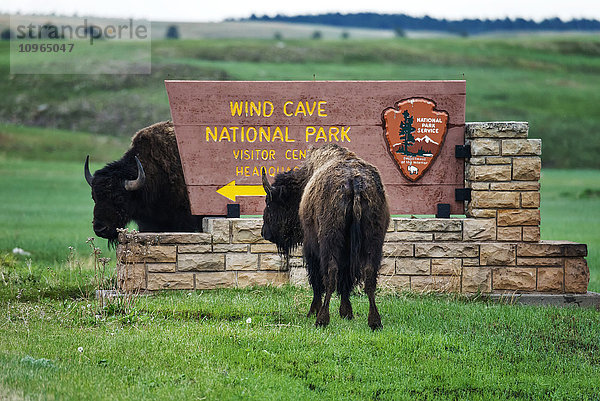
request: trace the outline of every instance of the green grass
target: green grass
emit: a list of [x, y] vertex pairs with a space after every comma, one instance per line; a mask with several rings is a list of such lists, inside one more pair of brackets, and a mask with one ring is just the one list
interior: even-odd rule
[[[270, 288], [171, 293], [137, 301], [126, 311], [99, 313], [96, 303], [87, 301], [49, 301], [34, 303], [10, 302], [0, 313], [0, 392], [34, 398], [70, 400], [133, 399], [281, 400], [362, 399], [401, 400], [427, 399], [436, 400], [466, 399], [473, 400], [538, 399], [597, 400], [600, 373], [599, 312], [591, 309], [565, 309], [510, 306], [442, 297], [379, 296], [384, 329], [373, 334], [365, 323], [369, 303], [364, 296], [353, 297], [356, 319], [344, 322], [336, 315], [327, 329], [315, 329], [313, 319], [304, 316], [311, 300], [307, 290], [285, 287], [281, 289]], [[331, 308], [340, 307], [336, 300]]]
[[[0, 101], [0, 121], [130, 136], [139, 128], [170, 117], [168, 104], [163, 79], [248, 80], [344, 80], [467, 79], [467, 121], [529, 121], [531, 138], [542, 138], [544, 144], [543, 161], [545, 167], [564, 168], [600, 168], [600, 143], [594, 135], [600, 123], [600, 115], [597, 111], [600, 97], [600, 40], [595, 36], [521, 36], [509, 38], [491, 37], [417, 39], [345, 40], [285, 40], [229, 39], [152, 41], [152, 75], [8, 75], [8, 44], [0, 42], [0, 72], [9, 78], [0, 82], [0, 89], [4, 95]], [[109, 61], [112, 56], [109, 52], [103, 56]]]

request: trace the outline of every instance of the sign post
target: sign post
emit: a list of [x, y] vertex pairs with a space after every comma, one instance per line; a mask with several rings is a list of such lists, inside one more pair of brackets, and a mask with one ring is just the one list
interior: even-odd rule
[[226, 215], [228, 204], [239, 203], [241, 215], [261, 215], [264, 208], [264, 192], [261, 185], [261, 170], [263, 166], [270, 176], [292, 169], [304, 159], [310, 148], [335, 143], [354, 151], [358, 156], [378, 167], [386, 190], [392, 214], [436, 214], [437, 204], [450, 204], [451, 214], [464, 214], [464, 202], [455, 200], [455, 189], [464, 187], [464, 161], [455, 157], [455, 146], [464, 144], [466, 81], [345, 81], [265, 82], [165, 81], [193, 215]]

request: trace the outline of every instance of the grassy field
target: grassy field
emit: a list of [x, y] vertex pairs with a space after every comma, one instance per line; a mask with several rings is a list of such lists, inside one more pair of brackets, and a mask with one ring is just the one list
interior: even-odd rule
[[0, 88], [5, 96], [0, 99], [0, 121], [129, 136], [139, 128], [170, 117], [163, 79], [238, 80], [301, 80], [358, 79], [366, 80], [449, 79], [467, 79], [467, 121], [529, 121], [531, 126], [530, 138], [542, 138], [544, 144], [543, 161], [545, 167], [566, 168], [600, 168], [600, 143], [595, 138], [596, 127], [600, 126], [600, 114], [597, 110], [600, 98], [600, 39], [593, 36], [529, 36], [507, 38], [461, 38], [350, 40], [200, 40], [152, 41], [152, 75], [105, 75], [101, 76], [45, 75], [8, 75], [9, 65], [8, 44], [0, 41], [0, 73], [9, 77], [0, 82]]

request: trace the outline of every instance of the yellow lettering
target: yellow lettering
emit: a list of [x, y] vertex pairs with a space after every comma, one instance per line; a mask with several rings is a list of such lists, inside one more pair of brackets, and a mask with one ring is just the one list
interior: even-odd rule
[[[270, 101], [264, 101], [263, 104], [263, 116], [265, 117], [269, 117], [273, 114], [274, 108], [274, 106], [272, 102]], [[269, 110], [267, 112], [267, 106], [269, 106]]]
[[266, 131], [264, 127], [259, 127], [259, 134], [260, 132], [259, 141], [262, 142], [263, 142], [263, 137], [267, 143], [271, 141], [271, 137], [270, 126], [269, 128], [268, 126]]
[[296, 108], [295, 116], [298, 116], [298, 114], [304, 114], [302, 115], [306, 116], [306, 111], [302, 102], [299, 102]]
[[351, 127], [342, 127], [341, 132], [341, 140], [343, 143], [346, 139], [347, 142], [351, 142], [351, 141], [348, 135], [349, 132]]
[[323, 127], [319, 127], [317, 134], [317, 136], [315, 140], [315, 142], [317, 142], [321, 139], [325, 141], [327, 141], [327, 136], [325, 135], [325, 131]]
[[293, 139], [289, 139], [288, 134], [289, 136], [288, 128], [286, 125], [285, 130], [285, 142], [295, 142], [295, 140]]
[[335, 138], [335, 141], [339, 141], [337, 134], [340, 132], [339, 128], [335, 126], [331, 126], [333, 127], [329, 127], [329, 142], [332, 142], [332, 137]]
[[258, 102], [258, 106], [256, 103], [252, 102], [250, 102], [250, 115], [253, 116], [255, 112], [259, 117], [261, 115], [261, 111], [260, 106], [261, 108], [261, 102]]
[[315, 134], [316, 130], [316, 128], [312, 126], [307, 126], [305, 130], [305, 141], [308, 142], [309, 142], [309, 137]]
[[242, 108], [243, 102], [234, 102], [230, 101], [231, 116], [236, 116], [234, 115], [241, 116], [242, 112]]
[[[255, 142], [257, 138], [258, 134], [256, 128], [252, 127], [248, 127], [246, 131], [246, 138], [248, 141], [249, 142]], [[252, 130], [253, 134], [252, 139], [250, 133]]]
[[312, 104], [313, 106], [311, 110], [310, 106], [308, 102], [306, 102], [306, 107], [310, 116], [312, 116], [315, 110], [317, 104], [314, 101]]
[[283, 141], [283, 135], [280, 127], [276, 127], [273, 135], [272, 142], [275, 142], [276, 139], [279, 139], [282, 143]]
[[318, 116], [321, 117], [327, 117], [327, 115], [325, 112], [324, 107], [327, 102], [325, 101], [319, 101], [318, 104]]
[[206, 127], [206, 141], [209, 142], [209, 137], [213, 139], [212, 140], [216, 142], [217, 140], [217, 127], [214, 128], [214, 133], [210, 127]]
[[235, 151], [237, 150], [233, 150], [233, 154], [235, 159], [239, 159], [239, 158], [241, 151], [239, 150]]
[[223, 127], [221, 131], [221, 133], [219, 137], [219, 142], [225, 140], [229, 142], [231, 141], [231, 138], [227, 129], [227, 127]]
[[293, 115], [293, 113], [288, 113], [287, 108], [288, 105], [293, 105], [293, 102], [289, 101], [286, 101], [284, 104], [283, 111], [285, 115], [289, 117]]
[[275, 158], [275, 150], [270, 150], [269, 153], [269, 159], [270, 159], [274, 160]]
[[238, 128], [237, 126], [232, 126], [234, 127], [229, 127], [229, 130], [231, 130], [233, 138], [233, 142], [236, 142], [236, 135]]

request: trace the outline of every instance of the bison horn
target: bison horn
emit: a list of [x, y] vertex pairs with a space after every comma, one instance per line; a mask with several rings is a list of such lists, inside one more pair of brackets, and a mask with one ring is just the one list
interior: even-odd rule
[[136, 179], [134, 180], [126, 180], [124, 184], [126, 190], [128, 191], [132, 191], [137, 190], [143, 187], [146, 177], [142, 166], [137, 156], [135, 156], [136, 163], [137, 165], [138, 175]]
[[92, 174], [90, 173], [89, 166], [89, 155], [87, 155], [84, 167], [84, 175], [87, 182], [90, 186], [91, 188], [92, 184], [93, 177]]
[[266, 175], [266, 170], [263, 166], [262, 171], [262, 184], [267, 196], [267, 200], [271, 200], [272, 198], [272, 192], [273, 190], [271, 184], [270, 184]]

